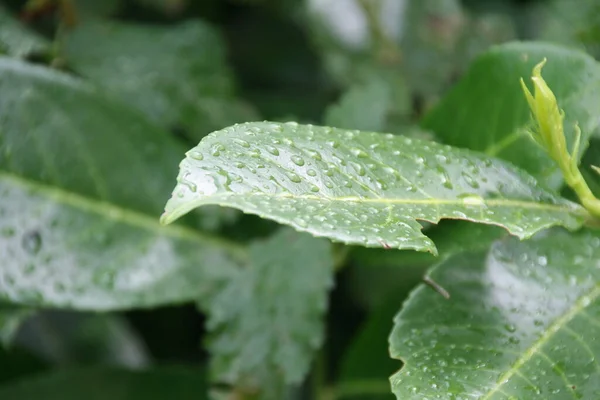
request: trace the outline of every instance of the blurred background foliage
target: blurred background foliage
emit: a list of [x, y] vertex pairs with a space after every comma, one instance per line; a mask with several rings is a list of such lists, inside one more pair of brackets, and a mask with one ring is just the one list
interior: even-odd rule
[[[600, 57], [600, 3], [593, 0], [148, 0], [4, 0], [0, 2], [0, 53], [56, 68], [83, 77], [113, 97], [119, 98], [188, 147], [196, 144], [204, 135], [234, 123], [262, 119], [332, 125], [346, 128], [392, 132], [431, 138], [431, 134], [417, 128], [421, 117], [460, 78], [473, 57], [495, 44], [513, 40], [545, 40], [580, 48]], [[206, 386], [201, 375], [209, 355], [203, 350], [206, 321], [192, 304], [110, 314], [89, 314], [50, 310], [32, 315], [25, 309], [3, 322], [3, 334], [14, 336], [13, 344], [0, 352], [0, 399], [35, 398], [41, 393], [52, 393], [59, 387], [68, 389], [64, 394], [44, 395], [43, 399], [108, 398], [114, 399], [203, 398]], [[305, 382], [290, 398], [351, 399], [391, 399], [387, 377], [402, 365], [387, 356], [387, 341], [394, 314], [434, 260], [430, 255], [350, 247], [338, 270], [334, 287], [330, 294], [325, 342]], [[276, 230], [275, 224], [228, 209], [207, 208], [186, 219], [187, 223], [241, 242], [266, 236]], [[448, 233], [461, 223], [446, 221], [435, 227], [426, 227], [444, 254], [451, 246]], [[133, 382], [150, 384], [142, 390], [131, 390]], [[496, 230], [481, 232], [491, 237], [499, 234]], [[154, 372], [136, 372], [152, 366]]]

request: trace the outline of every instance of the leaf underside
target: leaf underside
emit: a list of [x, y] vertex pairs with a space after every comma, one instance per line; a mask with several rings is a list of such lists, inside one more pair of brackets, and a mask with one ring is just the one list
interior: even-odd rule
[[596, 339], [600, 323], [600, 268], [600, 237], [597, 232], [586, 231], [573, 235], [557, 229], [523, 243], [511, 238], [497, 242], [488, 253], [467, 253], [453, 257], [434, 268], [431, 277], [451, 294], [449, 301], [428, 287], [422, 286], [413, 293], [395, 320], [395, 327], [390, 337], [391, 356], [405, 361], [403, 369], [391, 378], [392, 388], [398, 399], [449, 398], [464, 400], [476, 398], [481, 400], [532, 399], [594, 399], [600, 397], [600, 341]]
[[289, 123], [256, 122], [236, 125], [211, 134], [187, 154], [181, 164], [177, 185], [161, 219], [163, 223], [171, 222], [198, 206], [212, 204], [232, 207], [286, 224], [300, 230], [349, 244], [435, 251], [434, 243], [421, 232], [421, 226], [416, 220], [436, 222], [443, 218], [462, 219], [501, 226], [523, 239], [542, 229], [554, 225], [577, 228], [586, 214], [581, 208], [540, 188], [533, 178], [503, 162], [472, 152], [421, 140], [391, 135]]

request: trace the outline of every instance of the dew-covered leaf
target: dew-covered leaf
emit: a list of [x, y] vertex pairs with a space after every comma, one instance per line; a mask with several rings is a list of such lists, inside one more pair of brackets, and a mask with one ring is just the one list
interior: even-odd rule
[[452, 396], [455, 400], [480, 399], [595, 399], [600, 395], [600, 342], [597, 335], [600, 324], [600, 233], [587, 230], [573, 235], [557, 229], [522, 243], [512, 238], [496, 242], [489, 252], [457, 255], [435, 267], [431, 274], [432, 278], [450, 293], [449, 301], [427, 286], [420, 287], [412, 294], [395, 320], [395, 327], [390, 337], [391, 356], [405, 362], [405, 366], [391, 378], [392, 388], [398, 399], [406, 400]]
[[600, 89], [600, 67], [596, 61], [585, 53], [550, 44], [524, 42], [504, 44], [493, 48], [478, 58], [463, 78], [424, 119], [423, 126], [431, 130], [444, 142], [451, 145], [481, 151], [491, 156], [503, 158], [528, 171], [546, 185], [555, 188], [560, 187], [562, 179], [559, 169], [543, 150], [528, 137], [526, 131], [532, 128], [530, 111], [519, 82], [520, 78], [529, 79], [533, 66], [546, 57], [548, 62], [543, 72], [544, 78], [555, 93], [559, 105], [565, 112], [565, 132], [569, 141], [573, 139], [574, 125], [577, 121], [582, 131], [582, 150], [586, 147], [590, 136], [599, 125], [600, 97], [596, 96]]
[[[188, 228], [162, 228], [157, 221], [164, 197], [168, 194], [183, 149], [167, 135], [122, 104], [105, 98], [79, 81], [58, 72], [0, 57], [0, 260], [0, 301], [24, 304], [99, 310], [147, 306], [196, 299], [203, 291], [210, 289], [211, 276], [227, 274], [231, 264], [223, 250], [226, 244]], [[238, 247], [228, 247], [237, 255]]]
[[285, 228], [268, 239], [254, 242], [249, 249], [249, 262], [225, 283], [208, 303], [199, 305], [209, 314], [208, 327], [211, 332], [208, 344], [212, 357], [212, 379], [217, 382], [231, 384], [240, 392], [253, 393], [257, 391], [261, 393], [261, 399], [282, 399], [287, 386], [300, 384], [308, 371], [313, 356], [323, 340], [323, 319], [327, 306], [328, 290], [332, 284], [333, 260], [329, 242]]
[[216, 204], [232, 207], [289, 225], [299, 230], [350, 244], [435, 251], [435, 246], [422, 232], [418, 220], [437, 222], [443, 218], [463, 219], [502, 226], [519, 237], [526, 238], [541, 229], [554, 225], [563, 225], [573, 229], [579, 226], [586, 214], [580, 207], [541, 189], [531, 177], [505, 163], [471, 151], [457, 149], [431, 142], [392, 135], [286, 123], [261, 122], [236, 125], [211, 134], [189, 152], [181, 164], [177, 185], [162, 217], [162, 223], [169, 223], [193, 209], [206, 204]]
[[226, 63], [225, 46], [217, 30], [203, 21], [188, 21], [175, 26], [163, 27], [104, 21], [86, 21], [67, 34], [64, 41], [63, 52], [69, 66], [103, 88], [140, 110], [151, 120], [159, 125], [170, 128], [182, 128], [196, 141], [212, 131], [234, 123], [255, 119], [255, 113], [250, 107], [234, 97], [235, 93], [232, 73]]
[[92, 368], [58, 370], [54, 372], [43, 374], [0, 387], [0, 397], [4, 400], [79, 400], [83, 399], [92, 400], [162, 400], [170, 398], [185, 400], [200, 400], [207, 399], [207, 386], [204, 378], [204, 374], [201, 370], [178, 367], [161, 367], [143, 371], [130, 371], [122, 369], [96, 367]]
[[10, 56], [19, 57], [24, 57], [36, 53], [44, 52], [49, 49], [50, 44], [46, 39], [31, 31], [17, 20], [0, 3], [0, 54], [4, 53]]

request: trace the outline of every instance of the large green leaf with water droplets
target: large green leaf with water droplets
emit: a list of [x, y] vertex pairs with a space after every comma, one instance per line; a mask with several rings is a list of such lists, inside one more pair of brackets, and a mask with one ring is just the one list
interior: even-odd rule
[[548, 62], [543, 72], [544, 78], [555, 93], [559, 105], [565, 112], [565, 130], [568, 140], [572, 141], [575, 121], [582, 129], [582, 151], [587, 145], [588, 139], [600, 123], [600, 97], [596, 96], [600, 89], [600, 66], [593, 58], [581, 52], [549, 44], [537, 43], [510, 43], [493, 48], [478, 58], [463, 78], [424, 119], [423, 126], [431, 130], [447, 144], [478, 150], [492, 156], [503, 158], [527, 170], [550, 187], [556, 188], [561, 185], [562, 177], [558, 168], [542, 149], [529, 138], [526, 131], [532, 127], [530, 112], [519, 83], [520, 78], [529, 79], [533, 66], [546, 57]]
[[123, 369], [100, 367], [95, 368], [71, 369], [61, 370], [37, 376], [0, 387], [0, 397], [4, 400], [79, 400], [83, 399], [94, 400], [163, 400], [167, 398], [186, 400], [202, 400], [208, 398], [204, 374], [201, 370], [178, 367], [161, 367], [143, 371], [130, 371]]
[[171, 27], [158, 27], [106, 21], [86, 21], [66, 35], [62, 50], [69, 66], [103, 88], [140, 110], [156, 124], [170, 128], [183, 128], [190, 137], [195, 138], [194, 142], [214, 130], [234, 123], [255, 119], [255, 113], [249, 106], [236, 99], [232, 74], [226, 62], [225, 45], [217, 30], [203, 21], [190, 21]]
[[443, 218], [463, 219], [502, 226], [519, 237], [526, 238], [541, 229], [554, 225], [577, 228], [586, 214], [581, 208], [538, 187], [533, 178], [503, 162], [479, 154], [426, 141], [383, 134], [295, 124], [263, 122], [236, 125], [209, 135], [196, 147], [188, 152], [181, 164], [177, 185], [162, 217], [162, 223], [169, 223], [198, 206], [216, 204], [232, 207], [289, 225], [317, 236], [324, 236], [344, 243], [435, 251], [433, 242], [423, 234], [418, 220], [437, 222]]
[[395, 319], [395, 327], [390, 337], [391, 355], [406, 362], [404, 368], [391, 378], [392, 388], [398, 399], [449, 398], [464, 400], [475, 398], [483, 400], [526, 399], [600, 399], [600, 341], [598, 337], [600, 312], [600, 232], [585, 231], [571, 235], [558, 229], [525, 242], [509, 239], [496, 242], [489, 252], [459, 255], [439, 264], [430, 275], [451, 294], [451, 299], [447, 300], [427, 286], [420, 287], [411, 296]]
[[211, 332], [208, 344], [212, 357], [212, 379], [217, 382], [231, 384], [240, 393], [260, 393], [260, 399], [282, 400], [289, 385], [300, 385], [309, 369], [313, 355], [323, 340], [323, 319], [327, 306], [328, 290], [332, 284], [333, 258], [329, 242], [284, 228], [268, 239], [254, 242], [249, 249], [249, 262], [219, 288], [211, 300], [200, 305], [209, 314], [208, 327]]
[[4, 6], [0, 5], [0, 54], [3, 53], [16, 57], [24, 57], [33, 53], [45, 52], [49, 50], [50, 44], [46, 39], [29, 30], [23, 25], [4, 8]]
[[[230, 264], [223, 243], [189, 228], [162, 228], [157, 221], [163, 198], [168, 194], [182, 148], [165, 134], [125, 105], [108, 99], [79, 81], [57, 72], [0, 57], [0, 260], [0, 301], [24, 304], [99, 310], [151, 306], [194, 299], [211, 287], [211, 277], [226, 275]], [[240, 251], [234, 246], [231, 251], [239, 255]]]

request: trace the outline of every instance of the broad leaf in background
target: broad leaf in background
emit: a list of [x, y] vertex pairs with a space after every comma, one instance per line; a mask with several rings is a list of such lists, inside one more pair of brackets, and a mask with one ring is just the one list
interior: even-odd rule
[[0, 4], [0, 54], [4, 53], [10, 56], [19, 57], [24, 57], [32, 54], [48, 52], [51, 44], [44, 38], [29, 30], [17, 20]]
[[235, 92], [233, 78], [225, 59], [225, 45], [215, 28], [201, 21], [189, 21], [167, 28], [106, 21], [86, 21], [65, 35], [63, 52], [69, 66], [99, 86], [137, 108], [158, 125], [169, 128], [182, 127], [195, 143], [212, 131], [234, 123], [256, 119], [256, 115], [250, 107], [234, 97]]
[[[341, 360], [339, 379], [333, 390], [337, 399], [360, 400], [388, 400], [393, 399], [389, 385], [389, 377], [400, 368], [401, 363], [396, 360], [390, 359], [387, 340], [390, 331], [393, 325], [393, 317], [402, 303], [401, 297], [405, 296], [407, 292], [400, 292], [390, 296], [371, 313]], [[377, 287], [375, 286], [365, 285], [365, 287]]]
[[199, 305], [209, 314], [208, 329], [212, 332], [207, 345], [212, 357], [212, 379], [218, 383], [232, 384], [236, 391], [247, 393], [261, 392], [261, 399], [282, 399], [284, 391], [288, 386], [300, 384], [307, 373], [315, 351], [320, 347], [323, 339], [323, 320], [327, 307], [328, 289], [332, 286], [333, 259], [329, 242], [284, 228], [268, 239], [254, 242], [250, 247], [249, 263], [239, 270], [235, 276], [231, 277], [208, 303]]
[[15, 346], [28, 350], [50, 364], [61, 367], [79, 365], [103, 365], [136, 369], [148, 366], [150, 359], [148, 352], [142, 340], [126, 319], [119, 315], [107, 314], [89, 314], [77, 312], [53, 311], [38, 311], [35, 315], [23, 323], [14, 342]]
[[569, 398], [594, 399], [600, 397], [600, 342], [597, 338], [600, 314], [600, 236], [598, 231], [588, 231], [572, 234], [557, 229], [528, 241], [520, 242], [511, 238], [497, 242], [488, 253], [463, 254], [443, 262], [432, 271], [432, 278], [450, 292], [451, 298], [447, 300], [424, 285], [413, 293], [395, 320], [395, 327], [390, 337], [391, 356], [405, 362], [403, 369], [391, 378], [392, 388], [399, 400], [418, 399], [452, 395], [456, 399], [530, 399]]
[[596, 57], [600, 56], [600, 4], [594, 0], [582, 0], [578, 1], [576, 7], [571, 0], [551, 0], [538, 4], [535, 10], [536, 16], [541, 23], [536, 24], [539, 30], [534, 34], [541, 40], [546, 40], [570, 46], [577, 46], [586, 50], [592, 55]]
[[531, 128], [531, 116], [519, 83], [520, 78], [528, 79], [531, 75], [532, 68], [544, 58], [549, 59], [544, 71], [544, 78], [555, 93], [559, 105], [565, 112], [565, 132], [570, 144], [573, 138], [573, 126], [577, 121], [582, 131], [582, 151], [587, 147], [588, 139], [600, 122], [599, 114], [600, 106], [600, 67], [594, 59], [584, 53], [549, 44], [531, 43], [510, 43], [493, 48], [477, 59], [464, 77], [424, 119], [423, 126], [432, 131], [447, 144], [481, 151], [491, 156], [503, 158], [528, 171], [545, 184], [555, 189], [561, 186], [562, 178], [559, 169], [540, 147], [531, 140], [525, 132]]
[[0, 64], [0, 250], [2, 261], [0, 268], [0, 299], [6, 302], [57, 307], [100, 310], [152, 306], [195, 299], [211, 287], [211, 276], [225, 276], [231, 271], [228, 254], [241, 255], [239, 249], [187, 228], [162, 228], [156, 220], [163, 200], [169, 191], [183, 149], [168, 136], [122, 104], [107, 99], [79, 81], [60, 73], [2, 57]]
[[21, 323], [26, 319], [32, 315], [33, 311], [29, 309], [20, 307], [14, 307], [7, 305], [0, 305], [0, 346], [9, 347]]
[[162, 217], [163, 224], [171, 222], [195, 208], [207, 204], [215, 204], [232, 207], [289, 225], [299, 230], [347, 243], [435, 252], [435, 244], [422, 233], [418, 220], [437, 222], [443, 218], [463, 219], [502, 226], [521, 238], [529, 237], [538, 230], [554, 225], [562, 225], [572, 228], [578, 228], [586, 214], [580, 207], [539, 188], [533, 178], [503, 162], [470, 151], [457, 149], [430, 142], [398, 136], [289, 123], [262, 122], [236, 125], [209, 135], [196, 147], [189, 151], [181, 164], [177, 185]]
[[12, 384], [0, 387], [0, 397], [4, 400], [104, 400], [162, 400], [170, 398], [180, 400], [200, 400], [207, 399], [207, 387], [202, 372], [195, 369], [190, 369], [170, 367], [161, 367], [142, 372], [134, 372], [120, 369], [102, 368], [92, 368], [73, 370], [62, 370], [41, 375]]

